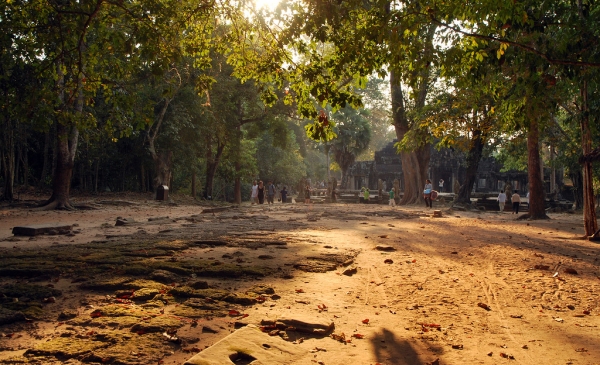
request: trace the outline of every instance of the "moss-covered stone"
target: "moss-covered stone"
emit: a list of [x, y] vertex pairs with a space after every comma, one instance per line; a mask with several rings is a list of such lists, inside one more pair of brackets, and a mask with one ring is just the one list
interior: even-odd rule
[[107, 343], [96, 341], [92, 341], [91, 339], [72, 337], [57, 337], [45, 342], [41, 342], [35, 345], [33, 348], [26, 351], [24, 355], [45, 356], [50, 356], [72, 358], [83, 355], [97, 349], [108, 346]]
[[191, 305], [180, 305], [169, 310], [169, 313], [173, 315], [184, 317], [192, 318], [215, 317], [223, 317], [227, 316], [231, 306], [230, 304], [224, 302], [202, 303], [197, 302], [195, 303], [190, 301], [202, 301], [196, 298], [185, 302]]
[[0, 325], [9, 324], [21, 321], [23, 321], [26, 319], [25, 315], [21, 312], [19, 311], [15, 311], [1, 307], [0, 308]]
[[[0, 297], [5, 296], [9, 298], [20, 298], [21, 301], [36, 300], [41, 300], [48, 297], [58, 297], [62, 295], [61, 291], [57, 289], [51, 288], [47, 286], [34, 285], [30, 284], [16, 284], [14, 285], [9, 285], [0, 287]], [[21, 300], [22, 297], [25, 300]]]
[[146, 301], [152, 299], [157, 295], [161, 293], [159, 289], [151, 288], [142, 288], [140, 289], [135, 291], [134, 294], [133, 299], [141, 301]]
[[182, 286], [171, 289], [170, 294], [181, 297], [186, 298], [211, 298], [217, 300], [221, 300], [231, 293], [225, 290], [215, 289], [194, 289], [188, 286]]
[[252, 305], [256, 303], [257, 303], [257, 301], [256, 296], [246, 295], [248, 294], [233, 293], [231, 293], [224, 298], [223, 299], [224, 301], [230, 303], [238, 304], [246, 306]]
[[143, 320], [134, 325], [130, 330], [137, 333], [144, 333], [163, 332], [169, 329], [177, 328], [181, 327], [186, 323], [181, 320], [172, 316], [163, 315]]

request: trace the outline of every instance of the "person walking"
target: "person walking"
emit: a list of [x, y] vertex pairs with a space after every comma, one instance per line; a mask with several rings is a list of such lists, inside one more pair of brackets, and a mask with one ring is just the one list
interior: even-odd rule
[[519, 212], [519, 208], [521, 201], [520, 195], [519, 195], [517, 190], [515, 190], [514, 193], [511, 198], [513, 206], [513, 213], [511, 214], [518, 214]]
[[369, 203], [370, 193], [369, 189], [367, 187], [364, 191], [363, 195], [365, 204], [368, 204]]
[[258, 193], [257, 195], [259, 204], [264, 204], [265, 190], [264, 184], [262, 180], [260, 181], [259, 181], [257, 189]]
[[281, 201], [282, 203], [286, 203], [287, 195], [288, 193], [285, 186], [284, 186], [282, 190], [280, 191], [281, 197]]
[[393, 188], [391, 188], [389, 192], [389, 204], [391, 207], [395, 207], [396, 206], [395, 201], [395, 193]]
[[310, 198], [311, 188], [309, 184], [308, 183], [305, 187], [305, 204], [309, 204], [310, 202]]
[[257, 182], [255, 179], [253, 182], [251, 193], [251, 201], [252, 205], [257, 204], [258, 202], [258, 187]]
[[501, 214], [504, 211], [505, 205], [507, 198], [506, 193], [505, 195], [504, 191], [500, 191], [497, 200], [498, 198], [498, 202]]
[[276, 192], [276, 188], [272, 181], [269, 181], [267, 187], [267, 200], [268, 204], [272, 204], [274, 203], [274, 199]]
[[432, 208], [432, 198], [431, 196], [433, 188], [432, 185], [431, 180], [427, 179], [424, 187], [423, 196], [425, 200], [426, 205], [428, 208]]

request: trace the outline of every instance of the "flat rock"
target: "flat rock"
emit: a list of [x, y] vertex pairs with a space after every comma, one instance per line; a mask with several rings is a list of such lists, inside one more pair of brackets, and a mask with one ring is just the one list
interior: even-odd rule
[[286, 328], [293, 327], [296, 331], [308, 333], [319, 334], [326, 334], [330, 332], [334, 329], [334, 322], [326, 318], [321, 318], [309, 316], [297, 315], [292, 316], [287, 316], [281, 317], [276, 320], [276, 324], [278, 327], [281, 325], [285, 326]]
[[351, 276], [357, 273], [357, 268], [354, 266], [353, 266], [345, 269], [342, 273], [342, 274], [347, 276]]
[[308, 354], [308, 351], [283, 340], [277, 336], [270, 336], [260, 331], [259, 328], [253, 325], [248, 325], [234, 332], [216, 343], [212, 346], [195, 355], [184, 363], [184, 365], [235, 365], [237, 360], [245, 360], [245, 363], [251, 363], [255, 365], [280, 364], [284, 365], [288, 364], [292, 364]]
[[121, 226], [130, 225], [136, 223], [136, 221], [132, 218], [117, 218], [116, 221], [115, 226]]
[[396, 249], [395, 248], [391, 246], [378, 245], [374, 248], [376, 248], [376, 250], [388, 252], [396, 251]]
[[228, 206], [227, 207], [223, 207], [207, 208], [202, 210], [201, 213], [202, 214], [211, 213], [215, 213], [222, 212], [228, 210], [233, 207]]
[[33, 236], [40, 235], [52, 232], [68, 232], [72, 229], [73, 225], [69, 224], [55, 223], [48, 223], [46, 224], [42, 224], [23, 226], [18, 226], [13, 228], [12, 233], [16, 236]]
[[168, 284], [181, 281], [181, 277], [178, 275], [169, 271], [159, 269], [154, 271], [149, 275], [151, 279], [161, 283]]

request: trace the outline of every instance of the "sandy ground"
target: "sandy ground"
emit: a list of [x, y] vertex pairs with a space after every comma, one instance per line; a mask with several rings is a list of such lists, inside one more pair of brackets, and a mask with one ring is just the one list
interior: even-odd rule
[[[259, 282], [273, 287], [280, 298], [240, 309], [249, 324], [284, 315], [299, 314], [331, 319], [335, 324], [334, 333], [353, 340], [345, 343], [329, 338], [305, 338], [301, 346], [314, 352], [295, 364], [496, 364], [508, 362], [518, 364], [600, 364], [600, 263], [599, 244], [577, 239], [583, 234], [581, 216], [563, 213], [551, 214], [548, 221], [517, 221], [511, 213], [450, 211], [442, 206], [443, 218], [435, 218], [422, 207], [391, 207], [382, 205], [332, 204], [277, 204], [270, 207], [245, 204], [234, 214], [252, 216], [252, 220], [239, 220], [225, 212], [205, 215], [196, 229], [212, 234], [220, 229], [242, 237], [248, 233], [272, 235], [289, 242], [290, 250], [264, 249], [259, 253], [271, 255], [270, 265], [282, 263], [293, 271], [293, 278], [267, 277]], [[189, 201], [175, 205], [159, 204], [138, 197], [131, 206], [102, 205], [98, 210], [45, 212], [4, 206], [0, 208], [0, 249], [13, 250], [41, 249], [58, 244], [79, 244], [134, 234], [142, 230], [149, 236], [178, 231], [178, 237], [198, 234], [185, 231], [189, 222], [177, 219], [200, 213], [204, 207]], [[0, 361], [21, 354], [40, 342], [60, 336], [64, 328], [49, 320], [17, 327], [1, 326]], [[344, 267], [324, 273], [305, 272], [289, 268], [298, 254], [303, 255], [357, 252], [353, 265], [357, 270], [353, 276], [343, 275]], [[71, 236], [12, 237], [11, 230], [13, 226], [55, 222], [76, 224], [81, 233]], [[179, 333], [199, 337], [199, 350], [208, 346], [233, 331], [233, 318], [223, 317], [201, 320], [204, 325], [219, 329], [214, 333], [202, 333], [201, 326], [182, 328]], [[56, 312], [68, 307], [83, 311], [80, 298], [87, 295], [66, 279], [55, 284], [69, 294], [53, 304]], [[114, 221], [119, 216], [146, 222], [149, 217], [170, 217], [152, 225], [115, 227]], [[191, 354], [175, 347], [159, 363], [182, 364]], [[211, 279], [212, 284], [239, 289], [255, 284], [255, 280]], [[219, 257], [232, 250], [226, 246], [197, 251], [198, 255]], [[0, 285], [15, 282], [10, 278], [0, 278]], [[393, 251], [376, 250], [377, 245], [392, 247]], [[95, 200], [119, 200], [117, 196]], [[13, 336], [14, 331], [21, 331], [23, 336]]]

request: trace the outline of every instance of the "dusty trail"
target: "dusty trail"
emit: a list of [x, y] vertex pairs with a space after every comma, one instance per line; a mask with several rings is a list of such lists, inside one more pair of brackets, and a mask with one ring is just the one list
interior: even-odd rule
[[[43, 312], [36, 321], [0, 325], [0, 364], [29, 363], [58, 364], [102, 363], [102, 358], [79, 355], [58, 355], [49, 350], [33, 360], [31, 350], [58, 338], [84, 339], [91, 332], [114, 336], [114, 345], [123, 347], [123, 356], [109, 361], [124, 364], [153, 363], [178, 364], [228, 334], [240, 323], [256, 323], [288, 314], [330, 319], [335, 323], [334, 334], [364, 335], [345, 344], [328, 337], [305, 337], [299, 348], [325, 348], [293, 363], [301, 365], [327, 364], [428, 364], [439, 358], [439, 364], [497, 364], [507, 361], [518, 364], [600, 364], [600, 258], [597, 244], [574, 239], [579, 232], [580, 216], [552, 213], [550, 222], [516, 222], [509, 214], [444, 211], [444, 218], [433, 218], [420, 207], [396, 208], [368, 205], [301, 205], [249, 206], [202, 214], [203, 207], [190, 203], [170, 207], [139, 199], [132, 206], [103, 206], [100, 210], [79, 212], [31, 212], [21, 209], [0, 209], [0, 250], [3, 256], [0, 271], [13, 256], [35, 252], [52, 257], [59, 250], [67, 250], [80, 262], [115, 262], [110, 275], [133, 275], [136, 280], [158, 277], [155, 270], [142, 275], [148, 265], [174, 270], [179, 298], [164, 300], [165, 305], [154, 308], [151, 300], [134, 298], [130, 304], [116, 296], [116, 289], [82, 289], [77, 270], [46, 278], [0, 276], [0, 291], [14, 284], [50, 284], [64, 293], [55, 302], [41, 305]], [[130, 328], [99, 324], [100, 318], [89, 318], [92, 311], [116, 305], [131, 310], [163, 311], [166, 318], [157, 328], [174, 330], [186, 342], [179, 344], [167, 342], [160, 332], [130, 337], [142, 350], [127, 349], [120, 339], [131, 335]], [[78, 222], [80, 232], [73, 236], [42, 236], [31, 239], [10, 237], [11, 226], [34, 222]], [[189, 287], [199, 280], [205, 281], [208, 289], [215, 295], [229, 293], [229, 298], [211, 304], [211, 313], [204, 311], [205, 299], [185, 296]], [[275, 291], [257, 302], [253, 297], [244, 305], [241, 299], [259, 283]], [[99, 259], [94, 257], [104, 247], [113, 247], [126, 255]], [[120, 227], [113, 226], [117, 216], [134, 218], [139, 224]], [[344, 275], [343, 257], [353, 257], [354, 275]], [[229, 267], [235, 277], [204, 276]], [[238, 275], [236, 270], [252, 273], [260, 267], [269, 271], [264, 276]], [[57, 318], [65, 310], [74, 310], [77, 317], [65, 321]], [[137, 292], [160, 293], [162, 289], [143, 288], [143, 282]], [[226, 315], [233, 309], [248, 316], [244, 318]], [[376, 245], [391, 246], [393, 251], [376, 251]], [[289, 331], [290, 342], [302, 336]], [[137, 321], [129, 313], [123, 320]], [[92, 284], [104, 274], [97, 273]]]

